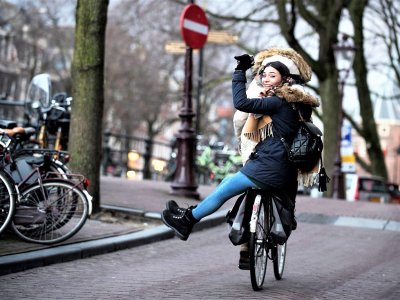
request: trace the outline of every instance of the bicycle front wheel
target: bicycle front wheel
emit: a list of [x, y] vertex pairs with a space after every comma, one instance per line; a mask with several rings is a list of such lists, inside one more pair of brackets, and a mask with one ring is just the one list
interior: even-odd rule
[[276, 245], [272, 250], [274, 273], [276, 280], [280, 280], [282, 279], [285, 263], [286, 253], [286, 249], [287, 245], [286, 243], [282, 245]]
[[0, 172], [0, 234], [5, 230], [11, 221], [14, 212], [15, 206], [15, 196], [14, 189], [12, 185], [4, 174]]
[[267, 238], [266, 234], [267, 230], [267, 213], [264, 201], [261, 201], [258, 209], [257, 216], [256, 229], [254, 233], [250, 233], [249, 249], [250, 259], [250, 274], [252, 286], [255, 291], [261, 290], [264, 282], [267, 265], [268, 257]]
[[27, 188], [22, 194], [20, 202], [16, 209], [15, 216], [12, 223], [12, 227], [15, 233], [23, 240], [42, 244], [49, 244], [58, 243], [66, 240], [78, 232], [84, 224], [88, 215], [88, 201], [81, 189], [68, 181], [54, 180], [48, 180], [41, 184], [36, 184]]

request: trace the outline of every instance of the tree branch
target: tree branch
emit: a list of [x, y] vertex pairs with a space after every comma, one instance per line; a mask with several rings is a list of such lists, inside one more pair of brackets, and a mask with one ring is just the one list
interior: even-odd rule
[[364, 138], [365, 138], [364, 135], [363, 130], [355, 121], [352, 116], [347, 113], [348, 112], [343, 111], [343, 115], [345, 119], [346, 119], [351, 123], [352, 127], [356, 130], [358, 134]]
[[309, 11], [304, 4], [304, 1], [302, 0], [295, 0], [295, 3], [301, 16], [316, 30], [314, 31], [319, 31], [320, 27], [321, 29], [323, 25], [321, 20], [314, 14]]
[[356, 161], [363, 169], [369, 173], [373, 174], [373, 171], [371, 165], [369, 164], [362, 158], [356, 153], [354, 153]]
[[296, 16], [294, 2], [292, 2], [297, 0], [291, 0], [291, 19], [289, 20], [286, 10], [286, 1], [276, 0], [276, 5], [278, 9], [279, 19], [279, 24], [282, 33], [287, 41], [291, 47], [299, 53], [307, 62], [313, 70], [319, 70], [320, 66], [304, 49], [297, 40], [294, 35], [296, 23]]

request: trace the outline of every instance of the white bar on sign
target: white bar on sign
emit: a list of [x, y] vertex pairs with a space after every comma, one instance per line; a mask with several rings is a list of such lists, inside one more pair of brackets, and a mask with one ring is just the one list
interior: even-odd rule
[[183, 27], [185, 28], [193, 31], [199, 33], [206, 35], [208, 34], [208, 26], [206, 26], [202, 24], [186, 19], [184, 19], [183, 23]]

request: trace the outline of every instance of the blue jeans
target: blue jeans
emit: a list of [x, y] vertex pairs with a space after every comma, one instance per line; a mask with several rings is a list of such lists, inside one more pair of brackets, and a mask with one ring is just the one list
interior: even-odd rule
[[258, 188], [258, 186], [254, 183], [245, 175], [239, 171], [233, 175], [227, 177], [218, 185], [214, 191], [210, 194], [193, 209], [192, 213], [195, 219], [200, 220], [206, 216], [211, 214], [219, 209], [225, 202], [231, 198], [244, 192], [249, 188]]

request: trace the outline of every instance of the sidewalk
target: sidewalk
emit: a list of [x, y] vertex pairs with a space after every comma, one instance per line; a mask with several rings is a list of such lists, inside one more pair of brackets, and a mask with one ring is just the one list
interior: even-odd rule
[[[60, 244], [48, 246], [26, 243], [11, 235], [4, 235], [0, 240], [0, 275], [19, 271], [29, 268], [101, 254], [174, 237], [173, 231], [163, 225], [160, 220], [160, 212], [164, 209], [166, 201], [173, 198], [182, 206], [195, 205], [199, 201], [191, 199], [173, 196], [170, 194], [172, 190], [169, 182], [155, 181], [134, 181], [111, 177], [101, 177], [101, 204], [104, 209], [115, 212], [119, 211], [133, 216], [138, 221], [127, 220], [117, 223], [108, 223], [90, 219], [74, 237]], [[381, 204], [362, 202], [348, 202], [324, 198], [316, 199], [298, 195], [296, 209], [296, 215], [299, 222], [304, 222], [355, 227], [363, 227], [381, 230], [391, 230], [400, 231], [400, 205]], [[201, 221], [194, 229], [199, 230], [225, 222], [225, 215], [227, 211], [233, 204], [236, 199], [231, 199], [217, 212]], [[213, 190], [215, 186], [199, 186], [198, 191], [203, 198]]]

